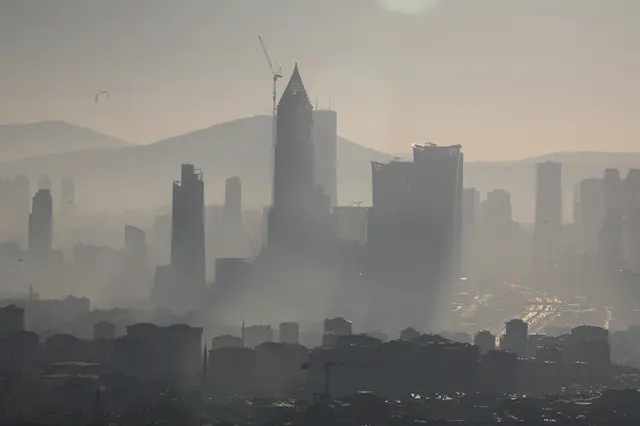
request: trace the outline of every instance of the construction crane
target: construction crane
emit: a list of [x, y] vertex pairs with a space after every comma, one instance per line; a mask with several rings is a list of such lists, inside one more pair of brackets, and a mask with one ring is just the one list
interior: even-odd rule
[[[277, 132], [276, 128], [277, 124], [277, 102], [277, 81], [282, 78], [282, 67], [280, 66], [277, 71], [275, 70], [272, 62], [269, 55], [264, 42], [261, 36], [258, 36], [259, 41], [263, 52], [268, 64], [270, 70], [272, 75], [272, 80], [273, 84], [272, 89], [272, 145], [275, 146], [277, 137]], [[272, 176], [274, 171], [275, 165], [275, 160], [273, 157], [271, 163], [271, 169]], [[273, 203], [273, 188], [272, 191], [272, 201]], [[272, 154], [272, 156], [276, 154]]]

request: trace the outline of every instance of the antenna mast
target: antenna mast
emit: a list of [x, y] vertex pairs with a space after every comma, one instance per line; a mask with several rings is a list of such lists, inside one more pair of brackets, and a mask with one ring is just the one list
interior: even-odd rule
[[[272, 144], [272, 148], [275, 147], [277, 136], [277, 132], [276, 128], [277, 124], [276, 114], [277, 116], [277, 81], [282, 77], [281, 73], [282, 67], [280, 66], [277, 71], [275, 70], [263, 40], [261, 36], [258, 37], [261, 47], [272, 75]], [[273, 176], [275, 165], [273, 149], [272, 150], [271, 172]], [[272, 190], [272, 202], [273, 204], [273, 188]]]

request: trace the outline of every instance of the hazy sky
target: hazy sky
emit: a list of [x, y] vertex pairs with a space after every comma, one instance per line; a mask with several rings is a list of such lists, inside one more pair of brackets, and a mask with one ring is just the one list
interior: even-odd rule
[[[312, 98], [339, 111], [340, 134], [359, 143], [388, 152], [403, 152], [413, 142], [461, 143], [470, 159], [508, 159], [554, 151], [577, 150], [640, 150], [640, 0], [0, 0], [0, 123], [61, 119], [86, 126], [138, 143], [147, 143], [227, 120], [270, 111], [271, 78], [256, 36], [264, 37], [273, 60], [281, 62], [287, 75], [296, 60]], [[111, 91], [112, 101], [95, 104], [92, 95], [103, 88]]]

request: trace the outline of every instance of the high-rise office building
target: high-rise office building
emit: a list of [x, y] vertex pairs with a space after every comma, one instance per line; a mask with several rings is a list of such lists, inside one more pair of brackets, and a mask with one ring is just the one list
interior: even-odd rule
[[294, 322], [284, 322], [279, 325], [279, 342], [282, 343], [295, 345], [299, 344], [299, 340], [300, 328], [299, 324]]
[[539, 275], [549, 273], [554, 267], [559, 257], [562, 240], [562, 163], [548, 162], [538, 163], [536, 167], [536, 195], [534, 241], [533, 254], [533, 265], [535, 273]]
[[337, 205], [337, 195], [338, 191], [337, 184], [337, 112], [329, 110], [315, 110], [313, 113], [313, 118], [312, 139], [314, 151], [314, 178], [316, 183], [323, 188], [324, 192], [329, 198], [332, 207]]
[[494, 231], [504, 231], [511, 227], [513, 223], [512, 213], [511, 194], [505, 190], [501, 189], [496, 189], [487, 193], [487, 197], [484, 203], [484, 223], [490, 225]]
[[338, 236], [341, 240], [351, 242], [364, 244], [366, 242], [367, 214], [368, 208], [359, 206], [334, 206], [333, 211], [338, 227]]
[[146, 232], [140, 228], [130, 225], [125, 225], [125, 240], [124, 251], [126, 262], [136, 266], [144, 266], [140, 264], [146, 264], [147, 255]]
[[[368, 268], [387, 294], [381, 297], [382, 300], [398, 299], [395, 303], [421, 303], [423, 308], [417, 310], [433, 315], [431, 319], [441, 318], [437, 310], [445, 305], [448, 294], [459, 277], [462, 220], [463, 158], [460, 145], [451, 146], [413, 145], [414, 162], [372, 163], [373, 206], [369, 213], [367, 231]], [[428, 321], [424, 318], [405, 318], [404, 324], [418, 320]], [[401, 311], [410, 314], [413, 308]]]
[[480, 192], [475, 188], [466, 188], [463, 190], [462, 213], [462, 223], [461, 274], [468, 277], [471, 270], [471, 260], [476, 240], [476, 226], [478, 217], [480, 202]]
[[603, 195], [605, 207], [605, 211], [611, 208], [622, 213], [624, 210], [624, 188], [622, 179], [619, 170], [610, 168], [605, 170], [603, 180]]
[[330, 199], [323, 191], [322, 187], [315, 184], [314, 167], [314, 148], [312, 140], [313, 110], [296, 64], [292, 75], [278, 105], [277, 112], [277, 138], [275, 148], [275, 161], [273, 191], [273, 205], [269, 215], [267, 245], [270, 246], [297, 250], [304, 247], [312, 247], [322, 237], [328, 235], [323, 227], [330, 215]]
[[500, 347], [501, 349], [518, 355], [519, 356], [526, 356], [527, 352], [528, 330], [528, 323], [519, 319], [512, 319], [506, 323], [505, 333], [501, 338]]
[[227, 179], [225, 183], [225, 203], [222, 210], [222, 229], [218, 230], [216, 237], [222, 240], [219, 248], [221, 252], [215, 257], [220, 257], [220, 253], [226, 257], [241, 257], [245, 252], [244, 248], [246, 243], [244, 236], [243, 225], [242, 198], [242, 183], [239, 177], [234, 176]]
[[603, 223], [598, 236], [598, 255], [601, 263], [600, 265], [603, 271], [609, 279], [612, 273], [617, 273], [622, 266], [623, 256], [624, 251], [623, 248], [624, 226], [623, 218], [619, 209], [612, 206], [607, 209]]
[[34, 196], [32, 200], [32, 211], [29, 216], [29, 230], [28, 247], [30, 255], [36, 258], [48, 256], [52, 249], [52, 226], [53, 222], [52, 197], [49, 189], [40, 189]]
[[580, 201], [578, 206], [579, 210], [577, 214], [580, 230], [580, 244], [583, 249], [587, 249], [596, 250], [598, 245], [598, 234], [603, 222], [606, 210], [606, 205], [604, 200], [603, 179], [591, 178], [582, 180], [579, 185], [579, 197]]
[[24, 331], [25, 327], [25, 312], [24, 308], [13, 305], [10, 305], [5, 307], [0, 307], [0, 338], [4, 338], [7, 334]]
[[204, 184], [201, 171], [195, 169], [192, 164], [183, 164], [181, 168], [181, 180], [173, 183], [172, 233], [171, 250], [171, 264], [175, 280], [183, 287], [183, 291], [187, 292], [196, 297], [204, 288], [206, 284], [205, 273], [205, 242], [204, 219]]
[[195, 169], [193, 164], [183, 164], [181, 168], [181, 180], [173, 182], [173, 199], [170, 262], [169, 267], [159, 266], [155, 273], [153, 297], [158, 304], [172, 308], [177, 311], [187, 311], [197, 308], [206, 284], [204, 210], [204, 184], [201, 171]]

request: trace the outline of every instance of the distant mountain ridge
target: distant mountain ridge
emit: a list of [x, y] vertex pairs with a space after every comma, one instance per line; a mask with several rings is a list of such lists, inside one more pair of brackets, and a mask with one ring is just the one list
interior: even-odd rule
[[32, 157], [88, 149], [122, 148], [131, 144], [117, 138], [105, 135], [83, 127], [60, 121], [42, 121], [33, 123], [0, 125], [0, 161], [4, 162], [20, 160]]
[[[271, 147], [271, 118], [267, 116], [254, 116], [222, 123], [159, 141], [149, 145], [129, 145], [122, 141], [106, 147], [90, 148], [86, 146], [76, 151], [52, 152], [46, 155], [0, 163], [0, 175], [4, 176], [25, 173], [35, 182], [40, 175], [47, 174], [55, 181], [65, 174], [72, 174], [76, 179], [78, 203], [93, 210], [118, 211], [130, 209], [146, 209], [171, 204], [171, 182], [179, 177], [180, 163], [191, 162], [204, 171], [207, 204], [222, 203], [224, 182], [228, 176], [237, 175], [243, 179], [243, 193], [248, 207], [258, 208], [268, 203], [271, 181], [270, 171]], [[511, 192], [515, 219], [528, 222], [532, 218], [535, 188], [535, 163], [542, 161], [558, 161], [563, 163], [563, 182], [565, 197], [565, 217], [570, 217], [573, 186], [583, 178], [601, 176], [606, 167], [615, 167], [624, 172], [629, 168], [640, 167], [640, 153], [578, 152], [566, 152], [549, 154], [512, 161], [490, 162], [469, 162], [465, 164], [465, 186], [487, 191], [500, 188]], [[338, 147], [338, 167], [339, 203], [347, 205], [360, 200], [366, 205], [371, 203], [371, 161], [383, 162], [392, 160], [393, 156], [362, 146], [339, 136]], [[51, 130], [50, 140], [60, 140], [60, 136]], [[95, 134], [91, 130], [68, 125], [90, 133]]]
[[[191, 162], [204, 171], [207, 204], [221, 203], [225, 179], [233, 174], [243, 179], [243, 193], [249, 207], [259, 207], [268, 203], [270, 191], [271, 125], [271, 117], [262, 115], [234, 120], [159, 141], [149, 145], [130, 145], [116, 149], [92, 149], [59, 153], [0, 163], [0, 175], [4, 176], [25, 173], [34, 180], [46, 173], [55, 181], [68, 172], [75, 177], [79, 203], [101, 210], [149, 208], [169, 204], [171, 200], [171, 182], [179, 177], [180, 163]], [[359, 145], [340, 137], [338, 143], [338, 178], [342, 196], [348, 204], [353, 200], [367, 201], [370, 182], [370, 161], [389, 161], [391, 156]]]

